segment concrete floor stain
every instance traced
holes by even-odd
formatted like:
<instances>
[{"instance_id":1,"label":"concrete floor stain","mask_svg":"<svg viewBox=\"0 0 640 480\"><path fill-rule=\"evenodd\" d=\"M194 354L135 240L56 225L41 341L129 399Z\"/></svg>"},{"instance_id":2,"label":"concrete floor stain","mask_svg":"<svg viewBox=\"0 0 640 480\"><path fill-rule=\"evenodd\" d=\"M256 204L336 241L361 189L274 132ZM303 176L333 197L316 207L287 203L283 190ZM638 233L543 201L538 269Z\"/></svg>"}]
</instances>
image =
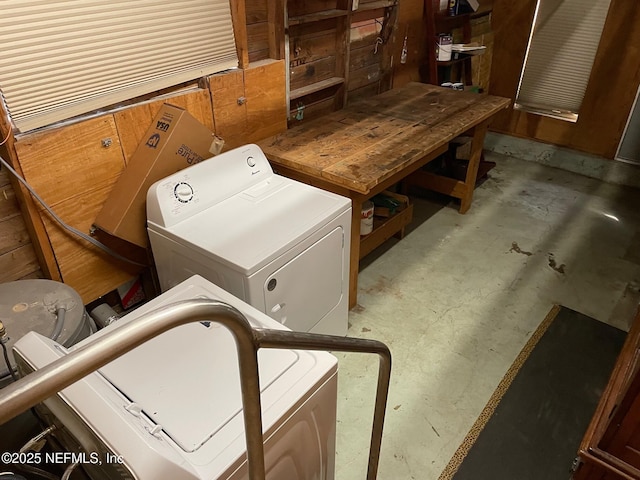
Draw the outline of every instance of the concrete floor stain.
<instances>
[{"instance_id":1,"label":"concrete floor stain","mask_svg":"<svg viewBox=\"0 0 640 480\"><path fill-rule=\"evenodd\" d=\"M548 256L549 262L549 266L554 270L562 274L565 274L565 264L561 264L558 266L553 253L549 253L549 258Z\"/></svg>"},{"instance_id":2,"label":"concrete floor stain","mask_svg":"<svg viewBox=\"0 0 640 480\"><path fill-rule=\"evenodd\" d=\"M364 290L366 293L371 295L380 294L385 294L392 295L398 299L403 299L402 293L394 289L392 285L390 280L386 277L381 275L375 284Z\"/></svg>"},{"instance_id":3,"label":"concrete floor stain","mask_svg":"<svg viewBox=\"0 0 640 480\"><path fill-rule=\"evenodd\" d=\"M530 256L534 253L530 252L521 250L517 242L512 242L512 245L509 251L510 252L514 252L526 255L526 256Z\"/></svg>"},{"instance_id":4,"label":"concrete floor stain","mask_svg":"<svg viewBox=\"0 0 640 480\"><path fill-rule=\"evenodd\" d=\"M351 309L352 312L357 313L362 313L366 310L365 307L359 304L355 304L357 305Z\"/></svg>"}]
</instances>

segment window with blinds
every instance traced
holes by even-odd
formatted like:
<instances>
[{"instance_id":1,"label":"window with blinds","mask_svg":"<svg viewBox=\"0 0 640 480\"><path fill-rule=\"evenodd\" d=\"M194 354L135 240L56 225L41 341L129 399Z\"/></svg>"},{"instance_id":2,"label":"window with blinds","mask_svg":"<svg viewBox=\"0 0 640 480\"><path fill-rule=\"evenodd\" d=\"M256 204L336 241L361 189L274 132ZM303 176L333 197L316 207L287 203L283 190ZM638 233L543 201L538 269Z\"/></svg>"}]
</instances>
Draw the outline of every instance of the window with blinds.
<instances>
[{"instance_id":1,"label":"window with blinds","mask_svg":"<svg viewBox=\"0 0 640 480\"><path fill-rule=\"evenodd\" d=\"M19 131L25 132L85 113L234 67L238 66L229 0L68 0L62 1L40 0L3 0L0 16L0 90L12 122Z\"/></svg>"},{"instance_id":2,"label":"window with blinds","mask_svg":"<svg viewBox=\"0 0 640 480\"><path fill-rule=\"evenodd\" d=\"M610 0L538 0L534 21L516 100L516 108L573 121L577 119L584 96L609 7Z\"/></svg>"}]
</instances>

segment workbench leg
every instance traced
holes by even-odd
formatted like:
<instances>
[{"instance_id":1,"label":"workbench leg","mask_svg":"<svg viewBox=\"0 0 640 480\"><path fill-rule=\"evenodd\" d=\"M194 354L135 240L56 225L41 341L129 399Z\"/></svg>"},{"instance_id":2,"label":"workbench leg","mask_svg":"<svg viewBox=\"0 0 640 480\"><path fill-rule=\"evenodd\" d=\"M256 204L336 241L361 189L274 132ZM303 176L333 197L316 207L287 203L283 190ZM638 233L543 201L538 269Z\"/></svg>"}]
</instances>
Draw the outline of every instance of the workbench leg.
<instances>
[{"instance_id":1,"label":"workbench leg","mask_svg":"<svg viewBox=\"0 0 640 480\"><path fill-rule=\"evenodd\" d=\"M473 133L470 156L469 163L467 169L464 183L465 185L465 191L461 197L461 201L459 213L463 214L467 212L471 205L481 158L484 145L484 141L489 121L487 120L478 125L474 128Z\"/></svg>"},{"instance_id":2,"label":"workbench leg","mask_svg":"<svg viewBox=\"0 0 640 480\"><path fill-rule=\"evenodd\" d=\"M357 304L358 279L359 267L360 235L362 202L360 200L352 198L352 210L351 233L349 283L349 309L354 308Z\"/></svg>"}]
</instances>

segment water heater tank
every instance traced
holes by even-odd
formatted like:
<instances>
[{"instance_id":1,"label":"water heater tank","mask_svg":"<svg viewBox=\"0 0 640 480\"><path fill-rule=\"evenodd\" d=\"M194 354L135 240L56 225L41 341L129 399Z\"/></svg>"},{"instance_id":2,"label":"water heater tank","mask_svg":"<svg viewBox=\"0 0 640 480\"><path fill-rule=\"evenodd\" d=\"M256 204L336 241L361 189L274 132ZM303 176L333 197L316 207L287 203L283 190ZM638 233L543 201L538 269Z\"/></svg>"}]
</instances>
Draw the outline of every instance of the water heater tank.
<instances>
[{"instance_id":1,"label":"water heater tank","mask_svg":"<svg viewBox=\"0 0 640 480\"><path fill-rule=\"evenodd\" d=\"M6 345L9 352L9 358L13 368L15 367L12 351L13 343L30 331L35 331L43 335L51 337L57 336L57 342L68 347L85 338L95 330L93 322L87 313L81 298L77 292L67 285L56 281L41 279L29 279L0 284L0 320L4 325L9 339ZM0 361L0 389L12 381L4 361Z\"/></svg>"}]
</instances>

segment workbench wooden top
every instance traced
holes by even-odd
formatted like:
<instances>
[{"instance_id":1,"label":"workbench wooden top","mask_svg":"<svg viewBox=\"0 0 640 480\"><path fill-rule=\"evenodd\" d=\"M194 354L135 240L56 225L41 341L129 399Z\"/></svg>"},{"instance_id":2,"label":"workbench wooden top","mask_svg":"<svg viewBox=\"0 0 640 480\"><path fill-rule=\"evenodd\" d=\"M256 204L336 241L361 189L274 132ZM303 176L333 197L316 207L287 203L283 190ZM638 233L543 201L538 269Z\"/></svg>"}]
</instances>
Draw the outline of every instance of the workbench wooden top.
<instances>
[{"instance_id":1,"label":"workbench wooden top","mask_svg":"<svg viewBox=\"0 0 640 480\"><path fill-rule=\"evenodd\" d=\"M421 83L411 83L355 103L343 109L292 128L258 143L268 158L276 166L281 165L366 195L378 184L492 116L499 111L509 106L510 100L505 98L454 90Z\"/></svg>"}]
</instances>

